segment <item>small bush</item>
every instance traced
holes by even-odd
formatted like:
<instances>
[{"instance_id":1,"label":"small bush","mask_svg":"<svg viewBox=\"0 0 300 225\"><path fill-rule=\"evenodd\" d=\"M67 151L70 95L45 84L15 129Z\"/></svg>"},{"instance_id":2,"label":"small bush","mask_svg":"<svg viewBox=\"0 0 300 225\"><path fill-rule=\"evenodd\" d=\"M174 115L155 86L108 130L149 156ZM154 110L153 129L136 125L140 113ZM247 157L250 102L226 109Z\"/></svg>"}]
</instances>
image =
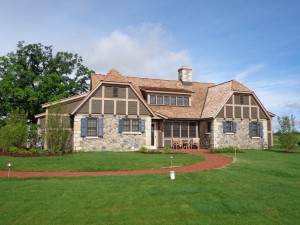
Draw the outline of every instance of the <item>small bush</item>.
<instances>
[{"instance_id":1,"label":"small bush","mask_svg":"<svg viewBox=\"0 0 300 225\"><path fill-rule=\"evenodd\" d=\"M241 152L238 147L230 146L226 147L220 148L209 148L209 151L213 153L228 153Z\"/></svg>"},{"instance_id":2,"label":"small bush","mask_svg":"<svg viewBox=\"0 0 300 225\"><path fill-rule=\"evenodd\" d=\"M167 154L169 154L171 152L171 148L169 147L164 147L163 152Z\"/></svg>"},{"instance_id":3,"label":"small bush","mask_svg":"<svg viewBox=\"0 0 300 225\"><path fill-rule=\"evenodd\" d=\"M140 148L139 151L139 152L144 153L148 152L148 149L144 146Z\"/></svg>"}]
</instances>

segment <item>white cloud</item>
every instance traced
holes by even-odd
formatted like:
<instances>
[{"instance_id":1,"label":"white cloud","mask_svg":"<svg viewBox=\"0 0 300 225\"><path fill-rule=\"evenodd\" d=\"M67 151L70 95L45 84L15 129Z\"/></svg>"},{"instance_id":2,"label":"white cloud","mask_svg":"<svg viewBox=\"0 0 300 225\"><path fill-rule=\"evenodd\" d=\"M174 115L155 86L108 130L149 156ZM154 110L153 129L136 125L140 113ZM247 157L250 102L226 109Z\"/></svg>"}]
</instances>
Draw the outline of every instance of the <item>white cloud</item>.
<instances>
[{"instance_id":1,"label":"white cloud","mask_svg":"<svg viewBox=\"0 0 300 225\"><path fill-rule=\"evenodd\" d=\"M87 41L88 45L82 45L81 49L78 49L80 55L82 55L85 63L88 67L94 70L98 73L106 73L112 68L117 69L121 74L132 76L157 77L167 79L177 79L177 69L183 65L192 66L190 54L185 50L180 50L178 51L172 50L172 40L164 31L160 25L144 24L142 26L136 27L129 27L126 31L116 30L105 36L99 38L95 41Z\"/></svg>"},{"instance_id":2,"label":"white cloud","mask_svg":"<svg viewBox=\"0 0 300 225\"><path fill-rule=\"evenodd\" d=\"M240 81L247 77L248 76L258 71L262 70L265 66L262 64L255 64L257 65L253 65L247 68L243 71L235 75L234 78L235 80Z\"/></svg>"}]
</instances>

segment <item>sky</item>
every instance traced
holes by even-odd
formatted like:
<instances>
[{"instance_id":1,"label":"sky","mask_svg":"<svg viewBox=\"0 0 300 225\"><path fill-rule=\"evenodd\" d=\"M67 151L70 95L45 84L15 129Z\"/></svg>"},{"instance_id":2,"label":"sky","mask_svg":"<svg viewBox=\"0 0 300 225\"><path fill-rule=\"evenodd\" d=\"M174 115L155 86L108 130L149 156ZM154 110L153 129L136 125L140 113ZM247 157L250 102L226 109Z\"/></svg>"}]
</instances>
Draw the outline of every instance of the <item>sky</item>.
<instances>
[{"instance_id":1,"label":"sky","mask_svg":"<svg viewBox=\"0 0 300 225\"><path fill-rule=\"evenodd\" d=\"M0 57L16 50L18 41L25 41L25 44L40 43L46 46L52 46L54 51L66 51L78 54L83 57L83 64L97 73L106 74L110 69L114 68L124 75L168 79L178 79L177 70L182 66L187 66L193 69L193 81L220 83L230 80L237 80L254 91L267 110L279 116L292 115L296 116L296 127L300 129L300 0L194 0L52 0L0 0ZM277 129L276 116L273 130Z\"/></svg>"}]
</instances>

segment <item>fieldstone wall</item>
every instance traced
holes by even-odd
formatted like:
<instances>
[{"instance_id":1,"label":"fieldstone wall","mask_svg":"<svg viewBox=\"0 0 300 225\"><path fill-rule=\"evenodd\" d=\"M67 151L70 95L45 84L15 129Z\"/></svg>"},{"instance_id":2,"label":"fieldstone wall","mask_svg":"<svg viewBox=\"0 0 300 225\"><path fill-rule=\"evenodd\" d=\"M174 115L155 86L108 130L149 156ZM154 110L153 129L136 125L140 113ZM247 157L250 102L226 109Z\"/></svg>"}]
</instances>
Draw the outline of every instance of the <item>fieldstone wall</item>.
<instances>
[{"instance_id":1,"label":"fieldstone wall","mask_svg":"<svg viewBox=\"0 0 300 225\"><path fill-rule=\"evenodd\" d=\"M249 119L236 119L233 121L237 122L237 131L234 135L234 133L223 133L223 121L225 121L221 118L216 118L218 119L213 120L212 127L212 143L211 141L212 146L217 148L221 147L225 147L232 146L237 147L241 149L262 149L267 148L268 144L267 131L267 121L265 120L261 120L262 123L263 121L263 138L255 137L250 138L249 135Z\"/></svg>"},{"instance_id":2,"label":"fieldstone wall","mask_svg":"<svg viewBox=\"0 0 300 225\"><path fill-rule=\"evenodd\" d=\"M138 132L134 132L130 133L128 132L118 133L118 125L119 119L123 118L122 116L104 115L104 133L103 138L99 137L84 137L84 138L80 136L80 126L81 118L87 115L76 115L74 119L74 151L103 151L107 150L112 151L135 151L144 146L149 147L151 144L151 117L141 117L139 118L145 120L145 133Z\"/></svg>"}]
</instances>

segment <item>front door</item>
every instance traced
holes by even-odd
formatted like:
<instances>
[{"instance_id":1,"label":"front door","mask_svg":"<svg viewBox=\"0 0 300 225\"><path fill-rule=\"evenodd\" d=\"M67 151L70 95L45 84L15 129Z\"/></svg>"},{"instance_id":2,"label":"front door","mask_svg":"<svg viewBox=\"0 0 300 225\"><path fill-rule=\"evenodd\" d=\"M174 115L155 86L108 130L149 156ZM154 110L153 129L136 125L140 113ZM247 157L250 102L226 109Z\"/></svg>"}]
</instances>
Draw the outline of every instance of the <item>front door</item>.
<instances>
[{"instance_id":1,"label":"front door","mask_svg":"<svg viewBox=\"0 0 300 225\"><path fill-rule=\"evenodd\" d=\"M156 147L156 123L151 123L151 146Z\"/></svg>"}]
</instances>

